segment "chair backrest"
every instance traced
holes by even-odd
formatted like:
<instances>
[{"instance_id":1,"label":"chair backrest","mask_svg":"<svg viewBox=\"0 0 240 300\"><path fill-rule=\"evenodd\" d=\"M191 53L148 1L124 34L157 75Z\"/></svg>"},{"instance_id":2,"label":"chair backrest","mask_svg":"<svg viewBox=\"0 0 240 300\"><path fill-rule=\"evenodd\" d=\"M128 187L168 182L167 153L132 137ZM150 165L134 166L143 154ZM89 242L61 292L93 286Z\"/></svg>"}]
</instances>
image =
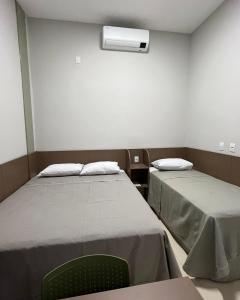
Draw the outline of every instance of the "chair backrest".
<instances>
[{"instance_id":1,"label":"chair backrest","mask_svg":"<svg viewBox=\"0 0 240 300\"><path fill-rule=\"evenodd\" d=\"M114 256L104 255L91 255L87 256L84 256L70 261L56 268L44 276L42 283L42 300L53 300L66 298L81 295L99 292L114 289L121 288L129 286L129 273L127 261Z\"/></svg>"}]
</instances>

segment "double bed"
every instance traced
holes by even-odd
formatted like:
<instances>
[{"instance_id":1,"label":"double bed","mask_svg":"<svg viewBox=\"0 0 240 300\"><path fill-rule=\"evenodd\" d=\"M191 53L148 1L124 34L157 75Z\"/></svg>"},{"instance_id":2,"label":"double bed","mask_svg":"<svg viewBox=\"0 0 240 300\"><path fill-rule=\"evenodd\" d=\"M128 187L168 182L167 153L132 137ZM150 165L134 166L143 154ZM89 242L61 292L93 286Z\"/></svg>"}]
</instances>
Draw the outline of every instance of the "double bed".
<instances>
[{"instance_id":1,"label":"double bed","mask_svg":"<svg viewBox=\"0 0 240 300\"><path fill-rule=\"evenodd\" d=\"M178 277L180 272L166 234L160 225L158 220L145 201L124 172L116 175L84 176L77 176L42 178L34 177L16 192L0 204L0 299L9 300L39 300L41 295L41 281L43 276L52 269L67 261L80 256L98 253L112 254L126 259L129 263L131 284L137 284Z\"/></svg>"},{"instance_id":2,"label":"double bed","mask_svg":"<svg viewBox=\"0 0 240 300\"><path fill-rule=\"evenodd\" d=\"M182 171L160 171L152 169L150 175L150 181L148 203L169 229L182 247L184 248L188 255L183 268L190 276L211 279L217 281L229 281L240 279L240 188L236 186L194 170Z\"/></svg>"}]
</instances>

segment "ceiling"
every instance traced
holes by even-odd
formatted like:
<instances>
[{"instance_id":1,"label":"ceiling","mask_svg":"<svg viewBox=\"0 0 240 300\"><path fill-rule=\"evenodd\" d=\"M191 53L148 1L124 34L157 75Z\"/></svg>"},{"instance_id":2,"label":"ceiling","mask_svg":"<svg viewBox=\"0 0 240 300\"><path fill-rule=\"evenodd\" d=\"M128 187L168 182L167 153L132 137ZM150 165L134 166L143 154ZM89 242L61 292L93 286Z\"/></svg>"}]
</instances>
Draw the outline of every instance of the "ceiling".
<instances>
[{"instance_id":1,"label":"ceiling","mask_svg":"<svg viewBox=\"0 0 240 300\"><path fill-rule=\"evenodd\" d=\"M165 31L185 33L191 33L212 13L225 1L221 0L18 0L18 1L28 16L32 17L50 19L74 21L126 27L133 27Z\"/></svg>"}]
</instances>

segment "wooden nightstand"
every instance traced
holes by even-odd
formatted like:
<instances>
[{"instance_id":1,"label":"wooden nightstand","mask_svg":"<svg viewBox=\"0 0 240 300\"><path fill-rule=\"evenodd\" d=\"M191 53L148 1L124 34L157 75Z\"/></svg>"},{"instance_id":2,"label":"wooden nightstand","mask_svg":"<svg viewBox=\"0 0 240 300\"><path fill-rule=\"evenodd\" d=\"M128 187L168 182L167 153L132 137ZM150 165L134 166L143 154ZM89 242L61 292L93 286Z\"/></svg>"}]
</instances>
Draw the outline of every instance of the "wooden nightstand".
<instances>
[{"instance_id":1,"label":"wooden nightstand","mask_svg":"<svg viewBox=\"0 0 240 300\"><path fill-rule=\"evenodd\" d=\"M129 149L131 150L127 150L127 173L131 180L142 195L147 201L148 191L148 175L149 169L148 165L147 158L145 160L145 156L143 150L135 149ZM139 158L139 162L134 162L134 157L136 156L140 157Z\"/></svg>"}]
</instances>

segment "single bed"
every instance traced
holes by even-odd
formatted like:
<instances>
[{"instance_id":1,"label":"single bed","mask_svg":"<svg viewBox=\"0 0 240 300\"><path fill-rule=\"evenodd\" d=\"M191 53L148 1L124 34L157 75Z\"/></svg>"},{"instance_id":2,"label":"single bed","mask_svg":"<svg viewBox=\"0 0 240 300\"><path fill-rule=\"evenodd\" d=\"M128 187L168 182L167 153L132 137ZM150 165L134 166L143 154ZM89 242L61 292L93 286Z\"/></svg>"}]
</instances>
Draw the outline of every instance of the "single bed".
<instances>
[{"instance_id":1,"label":"single bed","mask_svg":"<svg viewBox=\"0 0 240 300\"><path fill-rule=\"evenodd\" d=\"M194 170L186 171L161 171L151 168L148 203L171 231L178 241L188 254L186 261L183 267L190 276L211 279L217 281L229 281L240 279L240 188L200 172Z\"/></svg>"},{"instance_id":2,"label":"single bed","mask_svg":"<svg viewBox=\"0 0 240 300\"><path fill-rule=\"evenodd\" d=\"M178 277L180 272L167 237L157 218L124 172L117 175L79 176L40 178L35 177L4 201L0 205L0 299L9 300L32 300L40 299L42 276L55 267L67 261L80 256L97 253L112 254L124 258L129 262L130 270L131 284L137 284Z\"/></svg>"}]
</instances>

